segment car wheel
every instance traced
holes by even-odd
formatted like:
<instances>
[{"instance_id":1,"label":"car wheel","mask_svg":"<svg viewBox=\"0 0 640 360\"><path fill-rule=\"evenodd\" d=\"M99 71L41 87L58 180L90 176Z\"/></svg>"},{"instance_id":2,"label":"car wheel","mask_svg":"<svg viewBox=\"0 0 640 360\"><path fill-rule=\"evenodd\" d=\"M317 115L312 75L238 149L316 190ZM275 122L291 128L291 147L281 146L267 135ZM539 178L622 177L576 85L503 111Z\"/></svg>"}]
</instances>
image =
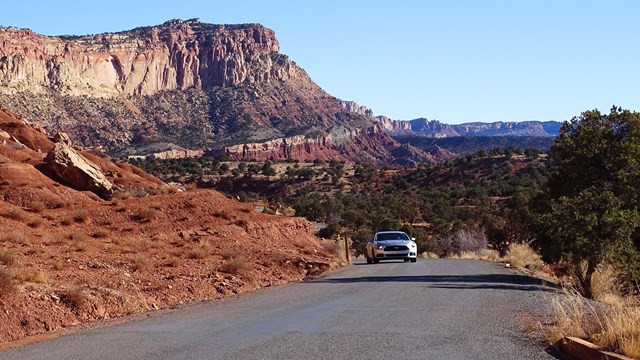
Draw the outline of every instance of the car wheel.
<instances>
[{"instance_id":1,"label":"car wheel","mask_svg":"<svg viewBox=\"0 0 640 360\"><path fill-rule=\"evenodd\" d=\"M375 264L379 263L379 259L378 259L374 257L373 259L373 263Z\"/></svg>"},{"instance_id":2,"label":"car wheel","mask_svg":"<svg viewBox=\"0 0 640 360\"><path fill-rule=\"evenodd\" d=\"M366 260L367 264L372 264L373 262L369 255L368 251L366 254Z\"/></svg>"},{"instance_id":3,"label":"car wheel","mask_svg":"<svg viewBox=\"0 0 640 360\"><path fill-rule=\"evenodd\" d=\"M411 263L416 263L417 259L413 258L409 261L411 261Z\"/></svg>"}]
</instances>

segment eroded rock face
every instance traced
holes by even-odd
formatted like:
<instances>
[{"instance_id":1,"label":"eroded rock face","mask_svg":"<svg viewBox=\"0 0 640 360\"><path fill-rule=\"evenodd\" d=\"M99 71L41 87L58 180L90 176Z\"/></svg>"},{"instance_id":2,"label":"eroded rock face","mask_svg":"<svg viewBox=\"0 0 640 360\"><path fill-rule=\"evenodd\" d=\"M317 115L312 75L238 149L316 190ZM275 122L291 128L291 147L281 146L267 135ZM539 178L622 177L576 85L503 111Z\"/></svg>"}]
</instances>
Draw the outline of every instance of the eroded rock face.
<instances>
[{"instance_id":1,"label":"eroded rock face","mask_svg":"<svg viewBox=\"0 0 640 360\"><path fill-rule=\"evenodd\" d=\"M49 37L37 34L28 29L0 28L0 93L11 93L23 90L33 91L50 89L67 95L85 95L97 97L111 97L122 93L130 95L149 95L165 90L183 89L194 86L229 86L247 82L268 82L295 78L299 68L285 56L278 54L279 46L274 31L258 24L230 25L217 25L201 23L198 19L186 20L172 20L158 26L138 28L125 32L83 36Z\"/></svg>"},{"instance_id":2,"label":"eroded rock face","mask_svg":"<svg viewBox=\"0 0 640 360\"><path fill-rule=\"evenodd\" d=\"M86 190L91 191L104 198L108 198L111 194L114 185L108 180L97 165L86 158L69 145L63 142L58 142L50 152L46 156L45 161L47 168L57 176L65 183L77 190Z\"/></svg>"},{"instance_id":3,"label":"eroded rock face","mask_svg":"<svg viewBox=\"0 0 640 360\"><path fill-rule=\"evenodd\" d=\"M53 140L54 143L62 142L68 145L71 145L72 143L70 139L70 138L66 132L58 132L54 135Z\"/></svg>"}]
</instances>

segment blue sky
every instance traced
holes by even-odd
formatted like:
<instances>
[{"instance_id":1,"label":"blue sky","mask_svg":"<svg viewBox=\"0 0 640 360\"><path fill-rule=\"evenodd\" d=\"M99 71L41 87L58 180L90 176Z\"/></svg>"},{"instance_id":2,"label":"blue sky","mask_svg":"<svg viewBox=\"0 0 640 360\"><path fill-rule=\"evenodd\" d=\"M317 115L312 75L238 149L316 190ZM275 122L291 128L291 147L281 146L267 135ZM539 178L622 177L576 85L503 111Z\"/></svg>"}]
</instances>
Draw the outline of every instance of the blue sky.
<instances>
[{"instance_id":1,"label":"blue sky","mask_svg":"<svg viewBox=\"0 0 640 360\"><path fill-rule=\"evenodd\" d=\"M283 52L305 69L316 82L332 95L370 107L374 112L396 119L433 118L450 123L485 121L566 120L594 107L607 112L613 104L640 111L640 0L591 1L549 0L478 0L314 1L170 1L39 1L21 0L3 4L0 14L0 25L28 28L45 35L88 34L125 30L139 26L154 25L175 18L197 18L210 23L261 23L275 30Z\"/></svg>"}]
</instances>

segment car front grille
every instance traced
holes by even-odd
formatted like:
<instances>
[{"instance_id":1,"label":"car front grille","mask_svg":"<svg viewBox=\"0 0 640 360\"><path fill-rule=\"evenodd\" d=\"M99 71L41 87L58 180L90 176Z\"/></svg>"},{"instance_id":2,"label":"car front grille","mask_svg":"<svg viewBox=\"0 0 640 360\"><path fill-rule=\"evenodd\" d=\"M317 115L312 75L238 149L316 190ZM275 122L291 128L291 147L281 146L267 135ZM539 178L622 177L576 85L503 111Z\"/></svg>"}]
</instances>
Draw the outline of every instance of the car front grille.
<instances>
[{"instance_id":1,"label":"car front grille","mask_svg":"<svg viewBox=\"0 0 640 360\"><path fill-rule=\"evenodd\" d=\"M405 251L410 249L406 246L387 246L383 249L386 251Z\"/></svg>"}]
</instances>

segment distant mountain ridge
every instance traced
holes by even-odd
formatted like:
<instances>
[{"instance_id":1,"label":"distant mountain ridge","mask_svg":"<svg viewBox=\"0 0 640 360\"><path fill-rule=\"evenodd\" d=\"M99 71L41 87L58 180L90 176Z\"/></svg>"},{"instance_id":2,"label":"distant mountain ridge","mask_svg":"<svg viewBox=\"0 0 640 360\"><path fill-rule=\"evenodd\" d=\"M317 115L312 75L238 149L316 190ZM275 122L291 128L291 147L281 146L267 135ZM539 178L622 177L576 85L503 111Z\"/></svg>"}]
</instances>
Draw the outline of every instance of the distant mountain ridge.
<instances>
[{"instance_id":1,"label":"distant mountain ridge","mask_svg":"<svg viewBox=\"0 0 640 360\"><path fill-rule=\"evenodd\" d=\"M556 137L559 133L562 122L556 121L519 121L473 122L458 124L449 124L436 120L430 120L426 118L419 118L411 120L395 120L383 115L375 116L372 110L365 106L360 105L352 101L339 100L347 111L372 118L381 125L386 132L393 136L419 136L433 138L440 138L464 136L478 136L482 137L499 136Z\"/></svg>"},{"instance_id":2,"label":"distant mountain ridge","mask_svg":"<svg viewBox=\"0 0 640 360\"><path fill-rule=\"evenodd\" d=\"M386 132L393 136L400 135L413 135L434 138L441 138L463 136L518 136L541 137L554 137L558 135L563 122L553 121L538 121L504 122L500 121L488 123L476 122L457 124L448 124L435 120L429 120L425 118L420 118L408 121L400 120L392 120L383 116L377 116L376 119L382 126Z\"/></svg>"}]
</instances>

